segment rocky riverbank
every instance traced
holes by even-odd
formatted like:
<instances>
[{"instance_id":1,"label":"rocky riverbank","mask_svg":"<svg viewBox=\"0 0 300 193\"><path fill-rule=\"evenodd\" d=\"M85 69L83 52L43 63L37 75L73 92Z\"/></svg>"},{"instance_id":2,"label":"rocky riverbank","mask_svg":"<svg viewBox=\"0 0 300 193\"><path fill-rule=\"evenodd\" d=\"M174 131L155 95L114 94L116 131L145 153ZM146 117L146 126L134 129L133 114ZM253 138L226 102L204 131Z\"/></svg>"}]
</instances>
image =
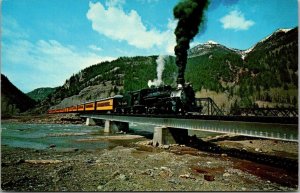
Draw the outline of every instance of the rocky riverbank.
<instances>
[{"instance_id":1,"label":"rocky riverbank","mask_svg":"<svg viewBox=\"0 0 300 193\"><path fill-rule=\"evenodd\" d=\"M196 149L182 145L174 145L155 148L150 145L151 141L145 140L132 143L127 146L118 146L112 149L96 150L85 150L71 149L62 151L54 148L43 150L35 150L2 146L1 179L2 190L9 191L297 191L298 178L297 171L290 171L248 161L230 157L226 155L203 152Z\"/></svg>"},{"instance_id":2,"label":"rocky riverbank","mask_svg":"<svg viewBox=\"0 0 300 193\"><path fill-rule=\"evenodd\" d=\"M0 120L3 122L17 122L23 123L46 124L84 124L85 122L85 120L80 118L78 115L79 114L72 113L69 113L65 114L48 114L34 115L30 115L14 116Z\"/></svg>"}]
</instances>

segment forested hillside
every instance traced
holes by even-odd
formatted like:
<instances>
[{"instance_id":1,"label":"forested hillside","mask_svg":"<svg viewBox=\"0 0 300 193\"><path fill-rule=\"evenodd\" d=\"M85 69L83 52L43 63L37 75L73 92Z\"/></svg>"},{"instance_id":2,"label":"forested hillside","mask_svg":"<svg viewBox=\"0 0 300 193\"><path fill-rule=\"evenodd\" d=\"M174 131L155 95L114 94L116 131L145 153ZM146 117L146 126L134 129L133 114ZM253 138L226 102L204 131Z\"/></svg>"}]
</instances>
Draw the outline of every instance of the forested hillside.
<instances>
[{"instance_id":1,"label":"forested hillside","mask_svg":"<svg viewBox=\"0 0 300 193\"><path fill-rule=\"evenodd\" d=\"M1 74L1 116L2 118L8 116L21 113L25 111L34 107L36 103L35 101L22 92L15 86L13 85L5 75Z\"/></svg>"},{"instance_id":2,"label":"forested hillside","mask_svg":"<svg viewBox=\"0 0 300 193\"><path fill-rule=\"evenodd\" d=\"M189 50L189 55L188 62L185 73L186 81L192 83L193 87L197 92L196 97L212 97L220 107L227 111L233 106L245 107L260 106L270 107L275 106L295 106L298 102L298 27L291 30L278 30L248 50L239 50L228 48L215 42L209 42L197 46ZM156 78L156 60L158 56L137 56L135 57L121 57L114 61L99 63L82 70L67 80L63 86L59 87L43 101L40 104L40 110L46 111L50 106L59 104L61 106L79 103L100 98L111 96L147 87L147 81ZM171 56L165 58L165 68L163 72L163 82L176 87L177 67L175 63L175 57Z\"/></svg>"},{"instance_id":3,"label":"forested hillside","mask_svg":"<svg viewBox=\"0 0 300 193\"><path fill-rule=\"evenodd\" d=\"M28 95L28 96L38 102L39 101L41 101L45 99L45 98L56 90L56 88L53 88L48 87L44 88L39 88L32 91L26 94Z\"/></svg>"}]
</instances>

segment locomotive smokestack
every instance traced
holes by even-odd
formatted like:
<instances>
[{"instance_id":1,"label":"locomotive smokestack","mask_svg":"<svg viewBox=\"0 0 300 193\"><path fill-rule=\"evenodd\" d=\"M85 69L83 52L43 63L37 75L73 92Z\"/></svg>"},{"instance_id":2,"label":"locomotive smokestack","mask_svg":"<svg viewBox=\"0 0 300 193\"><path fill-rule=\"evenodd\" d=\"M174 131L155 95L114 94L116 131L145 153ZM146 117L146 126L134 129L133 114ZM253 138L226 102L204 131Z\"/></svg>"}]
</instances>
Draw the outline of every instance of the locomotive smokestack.
<instances>
[{"instance_id":1,"label":"locomotive smokestack","mask_svg":"<svg viewBox=\"0 0 300 193\"><path fill-rule=\"evenodd\" d=\"M175 30L176 40L177 44L174 49L176 57L176 64L178 67L178 71L177 84L184 85L185 82L184 77L184 73L187 61L187 52L189 48L189 43L199 31L199 27L203 19L203 13L208 4L208 0L182 0L174 7L173 12L175 18L178 19L178 24Z\"/></svg>"}]
</instances>

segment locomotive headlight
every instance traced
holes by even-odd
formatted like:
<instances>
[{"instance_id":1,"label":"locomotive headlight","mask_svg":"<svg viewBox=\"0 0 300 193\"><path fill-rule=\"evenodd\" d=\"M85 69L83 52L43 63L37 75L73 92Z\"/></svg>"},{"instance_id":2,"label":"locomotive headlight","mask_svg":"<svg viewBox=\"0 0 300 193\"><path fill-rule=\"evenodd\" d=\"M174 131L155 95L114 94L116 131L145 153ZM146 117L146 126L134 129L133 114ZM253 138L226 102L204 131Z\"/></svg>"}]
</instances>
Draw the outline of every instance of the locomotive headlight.
<instances>
[{"instance_id":1,"label":"locomotive headlight","mask_svg":"<svg viewBox=\"0 0 300 193\"><path fill-rule=\"evenodd\" d=\"M171 97L176 97L180 99L183 103L186 103L187 101L187 96L185 92L183 91L185 90L179 89L171 92Z\"/></svg>"},{"instance_id":2,"label":"locomotive headlight","mask_svg":"<svg viewBox=\"0 0 300 193\"><path fill-rule=\"evenodd\" d=\"M182 91L182 90L176 90L171 92L171 97L177 97L181 98L182 93L181 95Z\"/></svg>"}]
</instances>

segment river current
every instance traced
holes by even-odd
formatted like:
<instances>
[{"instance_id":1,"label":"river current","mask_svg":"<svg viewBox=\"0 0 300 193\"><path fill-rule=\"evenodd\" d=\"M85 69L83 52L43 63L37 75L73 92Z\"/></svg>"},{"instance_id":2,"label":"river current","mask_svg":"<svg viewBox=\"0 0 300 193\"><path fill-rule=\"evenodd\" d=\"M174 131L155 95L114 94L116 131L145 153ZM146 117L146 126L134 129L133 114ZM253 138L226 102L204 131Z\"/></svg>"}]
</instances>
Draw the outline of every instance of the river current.
<instances>
[{"instance_id":1,"label":"river current","mask_svg":"<svg viewBox=\"0 0 300 193\"><path fill-rule=\"evenodd\" d=\"M50 147L54 145L58 148L70 148L87 149L108 148L113 144L108 141L98 141L90 143L84 143L76 140L80 139L87 138L99 135L106 135L103 132L103 128L98 126L72 125L74 124L36 124L14 123L1 123L1 144L2 144L14 147L30 148L37 149L45 149Z\"/></svg>"},{"instance_id":2,"label":"river current","mask_svg":"<svg viewBox=\"0 0 300 193\"><path fill-rule=\"evenodd\" d=\"M72 148L81 149L104 149L114 147L118 145L123 145L127 143L131 141L114 141L108 140L84 141L80 141L80 139L94 138L100 136L117 135L121 134L112 134L104 133L103 127L99 126L92 126L69 124L33 124L9 122L2 122L1 125L1 145L7 145L13 147L17 147L37 149L46 149L54 145L56 149ZM152 139L153 133L153 126L147 125L142 125L130 124L130 134L141 135L149 139ZM189 135L196 135L199 137L204 137L210 135L217 135L217 133L210 133L193 131L189 131Z\"/></svg>"}]
</instances>

